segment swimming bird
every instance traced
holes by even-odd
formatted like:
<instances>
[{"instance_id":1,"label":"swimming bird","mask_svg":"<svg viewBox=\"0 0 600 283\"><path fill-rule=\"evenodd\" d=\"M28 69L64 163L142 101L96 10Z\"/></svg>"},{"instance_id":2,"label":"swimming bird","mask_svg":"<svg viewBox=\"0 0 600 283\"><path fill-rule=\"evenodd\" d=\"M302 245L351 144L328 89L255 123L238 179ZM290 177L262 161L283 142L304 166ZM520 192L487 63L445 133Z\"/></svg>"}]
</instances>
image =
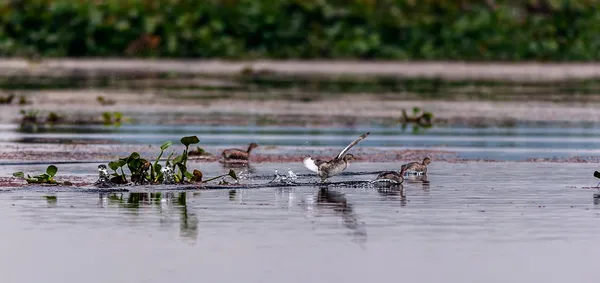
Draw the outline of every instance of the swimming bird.
<instances>
[{"instance_id":1,"label":"swimming bird","mask_svg":"<svg viewBox=\"0 0 600 283\"><path fill-rule=\"evenodd\" d=\"M426 174L427 172L427 165L431 163L431 159L429 157L425 157L422 162L423 163L413 162L402 165L406 167L405 170L405 171L409 171Z\"/></svg>"},{"instance_id":2,"label":"swimming bird","mask_svg":"<svg viewBox=\"0 0 600 283\"><path fill-rule=\"evenodd\" d=\"M226 149L222 152L222 156L225 162L226 161L245 161L249 160L250 153L252 149L258 147L258 144L254 143L250 143L247 150L237 149L234 148L230 149Z\"/></svg>"},{"instance_id":3,"label":"swimming bird","mask_svg":"<svg viewBox=\"0 0 600 283\"><path fill-rule=\"evenodd\" d=\"M389 171L380 173L376 178L376 181L383 182L388 182L394 184L402 184L404 180L404 174L406 170L406 165L402 165L400 171Z\"/></svg>"},{"instance_id":4,"label":"swimming bird","mask_svg":"<svg viewBox=\"0 0 600 283\"><path fill-rule=\"evenodd\" d=\"M303 163L306 168L316 173L321 178L321 182L325 182L329 177L336 175L344 171L348 166L350 160L354 160L356 158L351 154L347 153L350 149L370 134L370 132L367 132L359 137L342 150L337 156L332 159L328 161L323 160L319 159L312 159L312 157L308 156L304 158Z\"/></svg>"}]
</instances>

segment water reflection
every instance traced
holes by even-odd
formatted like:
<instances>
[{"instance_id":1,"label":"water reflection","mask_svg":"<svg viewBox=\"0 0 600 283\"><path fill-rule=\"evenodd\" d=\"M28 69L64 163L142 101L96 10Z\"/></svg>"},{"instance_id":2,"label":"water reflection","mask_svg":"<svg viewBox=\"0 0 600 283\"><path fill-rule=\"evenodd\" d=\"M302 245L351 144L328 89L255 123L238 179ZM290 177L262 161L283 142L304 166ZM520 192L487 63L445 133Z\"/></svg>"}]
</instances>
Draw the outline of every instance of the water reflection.
<instances>
[{"instance_id":1,"label":"water reflection","mask_svg":"<svg viewBox=\"0 0 600 283\"><path fill-rule=\"evenodd\" d=\"M367 238L367 232L364 223L359 223L357 214L355 212L352 204L347 201L345 194L335 191L329 189L325 186L319 188L319 190L315 200L317 207L332 209L337 215L341 216L344 226L351 230L351 234L357 243L362 244L366 242Z\"/></svg>"},{"instance_id":2,"label":"water reflection","mask_svg":"<svg viewBox=\"0 0 600 283\"><path fill-rule=\"evenodd\" d=\"M407 201L405 192L404 187L402 184L398 184L393 186L377 188L377 192L382 196L384 197L384 200L393 200L400 199L400 205L402 206L406 206Z\"/></svg>"},{"instance_id":3,"label":"water reflection","mask_svg":"<svg viewBox=\"0 0 600 283\"><path fill-rule=\"evenodd\" d=\"M422 174L424 175L416 176L411 176L405 177L405 182L408 183L421 183L422 185L422 189L425 193L429 193L430 189L430 182L428 179L428 175L426 174Z\"/></svg>"},{"instance_id":4,"label":"water reflection","mask_svg":"<svg viewBox=\"0 0 600 283\"><path fill-rule=\"evenodd\" d=\"M196 214L193 210L187 208L187 192L157 192L153 193L147 192L133 192L129 193L99 193L99 199L98 206L103 207L115 206L126 209L136 214L142 209L147 208L157 208L160 215L168 214L173 209L178 210L180 221L180 237L196 241L198 234L198 225L199 221ZM163 223L165 220L161 220Z\"/></svg>"}]
</instances>

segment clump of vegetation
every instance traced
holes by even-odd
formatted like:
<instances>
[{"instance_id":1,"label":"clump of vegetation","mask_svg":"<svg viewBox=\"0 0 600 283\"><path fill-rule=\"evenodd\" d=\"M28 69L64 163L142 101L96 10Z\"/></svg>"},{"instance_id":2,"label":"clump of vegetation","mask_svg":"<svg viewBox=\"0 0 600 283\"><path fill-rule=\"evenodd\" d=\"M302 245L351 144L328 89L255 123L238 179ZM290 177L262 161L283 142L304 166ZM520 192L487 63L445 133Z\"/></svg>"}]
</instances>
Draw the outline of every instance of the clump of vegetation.
<instances>
[{"instance_id":1,"label":"clump of vegetation","mask_svg":"<svg viewBox=\"0 0 600 283\"><path fill-rule=\"evenodd\" d=\"M402 109L402 116L399 120L400 123L404 124L408 124L410 123L419 125L419 126L427 128L432 126L433 115L431 112L427 112L423 111L418 107L413 107L412 112L413 116L408 116L406 109Z\"/></svg>"},{"instance_id":2,"label":"clump of vegetation","mask_svg":"<svg viewBox=\"0 0 600 283\"><path fill-rule=\"evenodd\" d=\"M195 169L190 173L187 163L189 155L189 145L200 143L197 136L182 137L180 141L185 147L182 153L175 158L171 159L174 154L173 150L162 166L159 162L164 153L173 143L169 141L160 146L160 152L156 160L152 163L141 157L139 153L134 152L127 157L110 162L108 166L113 172L111 175L110 181L115 184L126 184L130 183L137 184L161 184L176 183L180 184L189 183L204 183L221 178L220 184L229 184L224 177L230 177L237 182L238 178L235 171L231 170L226 174L220 175L203 181L203 173L199 170ZM131 176L128 180L125 168L126 166Z\"/></svg>"},{"instance_id":3,"label":"clump of vegetation","mask_svg":"<svg viewBox=\"0 0 600 283\"><path fill-rule=\"evenodd\" d=\"M63 116L58 114L55 112L50 112L47 117L46 122L50 124L56 124L60 123L64 121L64 117Z\"/></svg>"},{"instance_id":4,"label":"clump of vegetation","mask_svg":"<svg viewBox=\"0 0 600 283\"><path fill-rule=\"evenodd\" d=\"M18 104L20 105L24 105L31 104L31 100L30 102L25 96L21 95L19 98Z\"/></svg>"},{"instance_id":5,"label":"clump of vegetation","mask_svg":"<svg viewBox=\"0 0 600 283\"><path fill-rule=\"evenodd\" d=\"M106 111L108 112L103 112L102 115L103 124L107 126L114 126L118 127L122 125L122 123L130 121L130 118L126 117L125 118L121 112L110 112Z\"/></svg>"},{"instance_id":6,"label":"clump of vegetation","mask_svg":"<svg viewBox=\"0 0 600 283\"><path fill-rule=\"evenodd\" d=\"M22 116L20 120L20 130L28 132L36 132L40 130L40 129L44 129L47 125L53 125L63 123L65 120L64 116L60 115L55 112L50 112L45 120L40 118L40 111L36 110L21 110L20 112Z\"/></svg>"},{"instance_id":7,"label":"clump of vegetation","mask_svg":"<svg viewBox=\"0 0 600 283\"><path fill-rule=\"evenodd\" d=\"M116 102L115 100L107 99L103 96L98 96L96 100L103 106L112 105L116 104Z\"/></svg>"},{"instance_id":8,"label":"clump of vegetation","mask_svg":"<svg viewBox=\"0 0 600 283\"><path fill-rule=\"evenodd\" d=\"M24 1L0 1L0 21L3 26L0 42L0 55L31 58L70 56L84 57L115 56L202 58L368 58L411 60L443 60L506 61L529 60L586 61L600 59L596 26L600 26L600 11L597 7L597 1L581 0L560 1L550 0L522 1L472 1L359 0L353 1L289 0L269 1L263 0L210 1L148 0L117 1L28 0Z\"/></svg>"},{"instance_id":9,"label":"clump of vegetation","mask_svg":"<svg viewBox=\"0 0 600 283\"><path fill-rule=\"evenodd\" d=\"M54 181L54 177L58 171L58 169L55 165L51 165L49 166L48 166L45 173L38 175L31 176L28 174L25 176L24 172L17 172L13 173L13 176L25 180L27 183L32 184L51 184L55 185L59 183L55 179Z\"/></svg>"},{"instance_id":10,"label":"clump of vegetation","mask_svg":"<svg viewBox=\"0 0 600 283\"><path fill-rule=\"evenodd\" d=\"M11 93L6 96L0 96L0 104L11 104L15 96L13 93Z\"/></svg>"}]
</instances>

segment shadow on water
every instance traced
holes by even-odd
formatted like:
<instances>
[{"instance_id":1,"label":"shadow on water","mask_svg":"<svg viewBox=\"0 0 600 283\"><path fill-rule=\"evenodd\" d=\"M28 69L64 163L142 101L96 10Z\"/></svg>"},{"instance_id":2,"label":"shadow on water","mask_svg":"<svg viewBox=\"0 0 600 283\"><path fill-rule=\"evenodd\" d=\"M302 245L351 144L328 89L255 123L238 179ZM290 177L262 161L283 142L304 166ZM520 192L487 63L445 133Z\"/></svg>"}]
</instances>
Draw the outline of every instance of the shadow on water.
<instances>
[{"instance_id":1,"label":"shadow on water","mask_svg":"<svg viewBox=\"0 0 600 283\"><path fill-rule=\"evenodd\" d=\"M181 237L193 240L197 239L198 233L198 219L196 215L192 210L188 209L187 202L187 192L157 192L153 193L139 192L132 192L128 193L99 193L98 207L115 206L129 210L135 214L139 213L141 209L148 208L158 208L158 214L163 214L174 208L178 210L180 221L180 233Z\"/></svg>"}]
</instances>

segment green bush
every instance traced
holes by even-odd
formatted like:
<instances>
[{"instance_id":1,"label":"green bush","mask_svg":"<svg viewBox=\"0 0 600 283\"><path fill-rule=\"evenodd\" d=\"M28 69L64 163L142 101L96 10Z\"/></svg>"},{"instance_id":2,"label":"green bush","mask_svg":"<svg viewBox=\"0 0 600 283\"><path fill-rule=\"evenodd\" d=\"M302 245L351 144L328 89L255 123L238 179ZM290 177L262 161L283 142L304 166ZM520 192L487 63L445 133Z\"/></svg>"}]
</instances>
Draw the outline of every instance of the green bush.
<instances>
[{"instance_id":1,"label":"green bush","mask_svg":"<svg viewBox=\"0 0 600 283\"><path fill-rule=\"evenodd\" d=\"M492 8L492 1L394 0L239 0L108 0L98 1L76 0L29 0L25 1L0 1L0 56L20 56L39 55L49 57L109 56L146 57L248 58L340 58L420 60L590 60L600 59L600 38L596 35L600 22L600 10L595 0L559 0L497 1Z\"/></svg>"}]
</instances>

